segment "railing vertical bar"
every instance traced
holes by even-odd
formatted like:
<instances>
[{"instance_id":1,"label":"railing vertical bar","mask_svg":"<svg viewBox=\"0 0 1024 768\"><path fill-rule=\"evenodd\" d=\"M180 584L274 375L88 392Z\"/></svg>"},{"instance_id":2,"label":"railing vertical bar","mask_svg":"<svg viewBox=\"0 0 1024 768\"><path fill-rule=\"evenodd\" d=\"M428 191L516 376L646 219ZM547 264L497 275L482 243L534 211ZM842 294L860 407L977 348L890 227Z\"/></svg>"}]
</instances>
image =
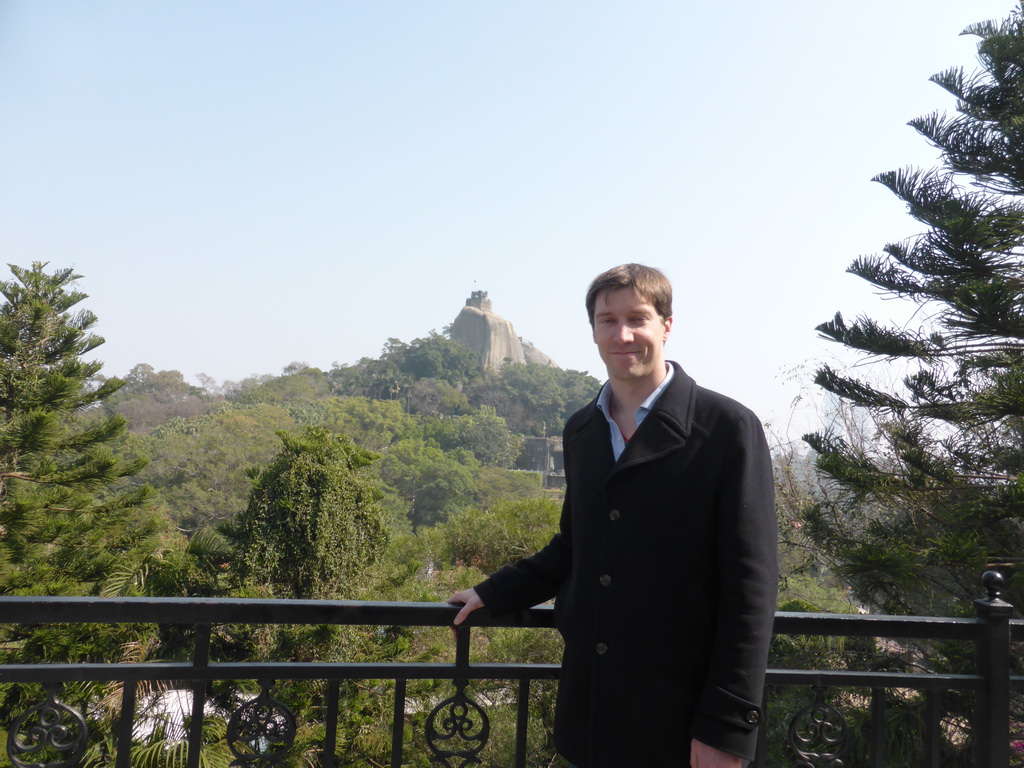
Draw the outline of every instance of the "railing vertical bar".
<instances>
[{"instance_id":1,"label":"railing vertical bar","mask_svg":"<svg viewBox=\"0 0 1024 768\"><path fill-rule=\"evenodd\" d=\"M871 720L870 733L870 768L885 768L885 690L881 688L872 688L871 695L870 716Z\"/></svg>"},{"instance_id":2,"label":"railing vertical bar","mask_svg":"<svg viewBox=\"0 0 1024 768\"><path fill-rule=\"evenodd\" d=\"M193 682L192 691L192 709L188 737L188 749L187 768L199 768L203 736L203 723L207 690L207 681L198 680ZM211 631L211 624L196 624L195 629L195 644L193 656L193 668L204 669L209 666Z\"/></svg>"},{"instance_id":3,"label":"railing vertical bar","mask_svg":"<svg viewBox=\"0 0 1024 768\"><path fill-rule=\"evenodd\" d=\"M328 682L325 734L322 761L322 768L333 768L335 760L337 733L337 724L339 712L339 694L340 684L338 680L332 680Z\"/></svg>"},{"instance_id":4,"label":"railing vertical bar","mask_svg":"<svg viewBox=\"0 0 1024 768\"><path fill-rule=\"evenodd\" d=\"M463 677L468 669L469 661L470 638L471 628L465 625L462 625L456 628L456 657L455 664L457 676Z\"/></svg>"},{"instance_id":5,"label":"railing vertical bar","mask_svg":"<svg viewBox=\"0 0 1024 768\"><path fill-rule=\"evenodd\" d=\"M525 678L519 681L518 690L515 757L515 768L525 768L526 764L528 725L530 680Z\"/></svg>"},{"instance_id":6,"label":"railing vertical bar","mask_svg":"<svg viewBox=\"0 0 1024 768\"><path fill-rule=\"evenodd\" d=\"M988 691L978 691L976 695L976 704L971 724L971 728L974 738L974 764L981 768L986 768L990 765L989 758L989 735L991 731L988 695ZM987 665L985 661L984 641L979 641L977 652L979 670L983 670ZM986 686L990 682L986 680ZM984 670L980 673L985 675Z\"/></svg>"},{"instance_id":7,"label":"railing vertical bar","mask_svg":"<svg viewBox=\"0 0 1024 768\"><path fill-rule=\"evenodd\" d=\"M395 679L395 696L394 701L391 768L401 768L403 755L403 742L407 683L405 679Z\"/></svg>"},{"instance_id":8,"label":"railing vertical bar","mask_svg":"<svg viewBox=\"0 0 1024 768\"><path fill-rule=\"evenodd\" d=\"M929 690L926 694L925 754L926 768L940 768L940 747L941 719L940 698L938 692Z\"/></svg>"},{"instance_id":9,"label":"railing vertical bar","mask_svg":"<svg viewBox=\"0 0 1024 768\"><path fill-rule=\"evenodd\" d=\"M135 715L137 687L137 681L132 680L123 682L120 722L118 728L116 768L129 768L131 761L131 753L133 730Z\"/></svg>"}]
</instances>

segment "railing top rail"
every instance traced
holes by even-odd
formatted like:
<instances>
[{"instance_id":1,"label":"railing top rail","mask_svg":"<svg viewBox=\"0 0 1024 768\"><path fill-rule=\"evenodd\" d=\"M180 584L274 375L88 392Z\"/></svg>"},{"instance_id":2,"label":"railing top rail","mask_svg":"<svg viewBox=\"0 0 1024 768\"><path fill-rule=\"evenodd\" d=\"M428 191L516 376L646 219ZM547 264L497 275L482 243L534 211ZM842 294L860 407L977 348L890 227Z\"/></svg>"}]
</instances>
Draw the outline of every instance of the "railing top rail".
<instances>
[{"instance_id":1,"label":"railing top rail","mask_svg":"<svg viewBox=\"0 0 1024 768\"><path fill-rule=\"evenodd\" d=\"M128 597L120 598L0 596L0 623L148 623L192 625L197 624L253 623L260 624L317 624L443 626L450 625L459 608L445 603L375 602L325 600L274 600L231 598L162 598ZM482 611L474 615L474 624L490 626L553 627L551 608L538 608L494 619Z\"/></svg>"},{"instance_id":2,"label":"railing top rail","mask_svg":"<svg viewBox=\"0 0 1024 768\"><path fill-rule=\"evenodd\" d=\"M0 665L0 682L53 682L90 681L94 682L156 680L164 681L229 680L337 680L344 679L367 680L420 679L434 680L460 678L479 680L556 679L561 665L545 663L474 663L467 665L432 662L390 662L372 663L300 662L231 662L214 664L200 668L184 662L38 664Z\"/></svg>"},{"instance_id":3,"label":"railing top rail","mask_svg":"<svg viewBox=\"0 0 1024 768\"><path fill-rule=\"evenodd\" d=\"M239 623L442 626L450 624L458 609L445 603L334 601L330 600L275 600L232 598L193 598L0 596L0 623L152 623L185 625ZM876 615L778 612L773 629L776 634L905 637L977 640L986 623L979 619ZM494 627L553 627L553 609L549 606L539 606L531 609L495 618L482 609L471 616L470 625ZM1013 621L1014 638L1024 637L1024 622Z\"/></svg>"},{"instance_id":4,"label":"railing top rail","mask_svg":"<svg viewBox=\"0 0 1024 768\"><path fill-rule=\"evenodd\" d=\"M986 622L976 618L962 618L882 615L777 612L773 627L774 634L852 636L976 640L985 632Z\"/></svg>"},{"instance_id":5,"label":"railing top rail","mask_svg":"<svg viewBox=\"0 0 1024 768\"><path fill-rule=\"evenodd\" d=\"M1012 619L1010 622L1011 637L1014 642L1024 642L1024 620L1016 619Z\"/></svg>"}]
</instances>

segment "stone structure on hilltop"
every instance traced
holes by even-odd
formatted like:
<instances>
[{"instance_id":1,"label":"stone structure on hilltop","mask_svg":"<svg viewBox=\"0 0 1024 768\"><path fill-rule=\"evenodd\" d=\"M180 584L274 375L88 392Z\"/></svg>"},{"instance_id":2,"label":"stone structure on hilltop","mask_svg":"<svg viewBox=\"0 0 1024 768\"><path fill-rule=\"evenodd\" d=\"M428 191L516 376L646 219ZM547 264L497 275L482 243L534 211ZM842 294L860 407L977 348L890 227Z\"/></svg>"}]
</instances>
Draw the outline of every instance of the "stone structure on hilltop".
<instances>
[{"instance_id":1,"label":"stone structure on hilltop","mask_svg":"<svg viewBox=\"0 0 1024 768\"><path fill-rule=\"evenodd\" d=\"M522 340L515 332L511 323L493 312L493 306L486 291L474 291L452 324L449 337L468 346L478 354L481 370L496 370L507 362L518 363L528 362L553 367L559 367L552 359L528 342Z\"/></svg>"}]
</instances>

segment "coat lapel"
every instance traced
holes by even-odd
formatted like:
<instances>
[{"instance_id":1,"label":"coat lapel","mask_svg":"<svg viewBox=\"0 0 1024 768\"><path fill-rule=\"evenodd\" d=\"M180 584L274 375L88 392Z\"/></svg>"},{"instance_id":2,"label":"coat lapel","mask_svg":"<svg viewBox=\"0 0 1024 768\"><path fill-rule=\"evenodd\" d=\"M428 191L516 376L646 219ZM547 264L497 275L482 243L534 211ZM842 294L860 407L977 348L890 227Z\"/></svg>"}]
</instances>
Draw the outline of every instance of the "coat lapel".
<instances>
[{"instance_id":1,"label":"coat lapel","mask_svg":"<svg viewBox=\"0 0 1024 768\"><path fill-rule=\"evenodd\" d=\"M604 482L612 470L614 462L609 426L604 416L597 407L596 399L586 406L572 432L566 434L567 441L571 443L571 449L574 455L573 465L581 470L573 475L573 480L578 479L591 484L598 489L603 488Z\"/></svg>"},{"instance_id":2,"label":"coat lapel","mask_svg":"<svg viewBox=\"0 0 1024 768\"><path fill-rule=\"evenodd\" d=\"M675 372L672 380L635 433L611 471L613 475L633 466L654 460L683 447L691 431L696 397L696 383L673 361Z\"/></svg>"}]
</instances>

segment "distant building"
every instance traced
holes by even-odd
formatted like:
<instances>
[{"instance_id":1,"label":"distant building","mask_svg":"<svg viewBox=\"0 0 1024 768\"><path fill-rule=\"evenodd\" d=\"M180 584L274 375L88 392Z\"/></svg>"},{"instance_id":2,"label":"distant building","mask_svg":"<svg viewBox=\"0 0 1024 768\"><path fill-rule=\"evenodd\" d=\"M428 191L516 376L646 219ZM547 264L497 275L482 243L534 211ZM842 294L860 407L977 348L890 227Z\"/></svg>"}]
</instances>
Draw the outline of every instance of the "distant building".
<instances>
[{"instance_id":1,"label":"distant building","mask_svg":"<svg viewBox=\"0 0 1024 768\"><path fill-rule=\"evenodd\" d=\"M564 458L561 437L525 437L523 451L518 462L518 466L529 471L539 472L543 474L544 480L543 484L545 488L560 488L565 486L564 465Z\"/></svg>"},{"instance_id":2,"label":"distant building","mask_svg":"<svg viewBox=\"0 0 1024 768\"><path fill-rule=\"evenodd\" d=\"M466 306L470 306L485 312L493 312L493 305L486 291L473 291L470 298L466 300Z\"/></svg>"}]
</instances>

